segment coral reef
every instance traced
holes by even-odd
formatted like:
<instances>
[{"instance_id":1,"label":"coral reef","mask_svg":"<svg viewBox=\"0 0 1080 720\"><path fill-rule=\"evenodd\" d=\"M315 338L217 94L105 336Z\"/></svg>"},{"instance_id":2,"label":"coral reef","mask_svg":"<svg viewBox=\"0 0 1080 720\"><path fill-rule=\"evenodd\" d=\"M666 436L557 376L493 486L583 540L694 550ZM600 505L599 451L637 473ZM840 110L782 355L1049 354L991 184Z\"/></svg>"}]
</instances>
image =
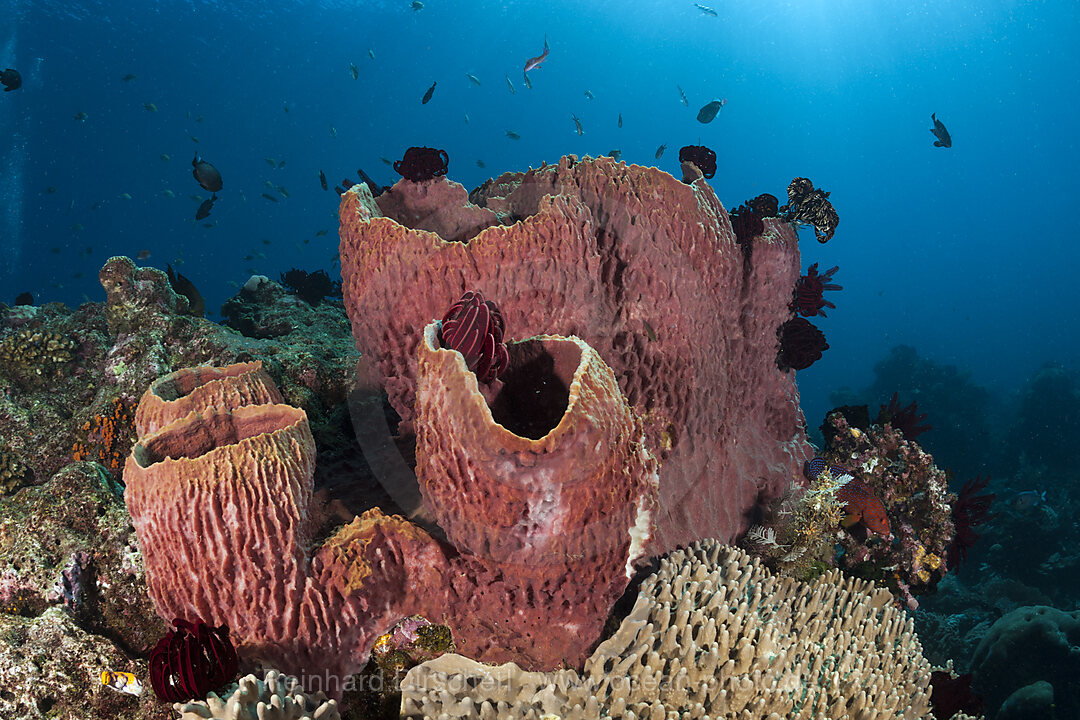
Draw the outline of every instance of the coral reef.
<instances>
[{"instance_id":1,"label":"coral reef","mask_svg":"<svg viewBox=\"0 0 1080 720\"><path fill-rule=\"evenodd\" d=\"M182 720L340 720L336 701L327 699L323 692L305 693L304 688L294 679L270 669L261 680L253 675L248 675L241 679L236 689L224 699L212 692L206 700L173 705Z\"/></svg>"},{"instance_id":2,"label":"coral reef","mask_svg":"<svg viewBox=\"0 0 1080 720\"><path fill-rule=\"evenodd\" d=\"M705 717L784 718L850 717L918 719L928 712L930 670L908 618L891 605L889 592L862 581L843 579L835 570L810 584L772 575L745 553L707 540L663 558L658 571L643 582L633 609L612 636L599 645L580 674L568 669L547 673L526 673L514 664L491 667L457 655L446 655L412 669L403 684L402 715L407 718L530 718L555 716L571 720L598 718L701 718Z\"/></svg>"},{"instance_id":3,"label":"coral reef","mask_svg":"<svg viewBox=\"0 0 1080 720\"><path fill-rule=\"evenodd\" d=\"M645 421L646 448L662 460L659 510L653 553L702 537L734 538L748 526L747 512L762 497L775 496L808 456L793 377L775 368L776 328L783 322L800 263L793 229L779 220L765 220L765 231L753 241L753 263L746 268L726 214L709 185L699 178L687 185L656 169L618 163L609 158L579 160L571 155L555 165L491 179L468 198L463 187L442 179L416 185L402 181L376 202L361 185L343 195L340 211L343 289L358 349L370 360L363 382L386 391L407 436L413 429L418 331L470 288L498 298L509 331L517 338L553 333L582 337L612 367L624 395Z\"/></svg>"},{"instance_id":4,"label":"coral reef","mask_svg":"<svg viewBox=\"0 0 1080 720\"><path fill-rule=\"evenodd\" d=\"M33 471L25 465L19 455L15 450L8 448L4 442L0 439L0 495L10 495L23 486L33 483Z\"/></svg>"},{"instance_id":5,"label":"coral reef","mask_svg":"<svg viewBox=\"0 0 1080 720\"><path fill-rule=\"evenodd\" d=\"M1045 709L1047 696L1056 701L1056 716L1064 718L1080 717L1080 660L1076 648L1080 643L1080 611L1068 612L1045 606L1021 607L997 620L976 649L972 660L973 686L985 698L990 715L1018 718L1040 717L1024 712L1033 712L1035 706ZM1051 687L1032 688L1037 682Z\"/></svg>"},{"instance_id":6,"label":"coral reef","mask_svg":"<svg viewBox=\"0 0 1080 720\"><path fill-rule=\"evenodd\" d=\"M23 388L41 387L57 378L74 358L76 343L73 339L66 337L59 333L42 331L28 328L17 331L0 342L0 373Z\"/></svg>"},{"instance_id":7,"label":"coral reef","mask_svg":"<svg viewBox=\"0 0 1080 720\"><path fill-rule=\"evenodd\" d=\"M105 467L110 472L117 475L122 469L124 460L131 449L135 436L134 411L132 404L116 396L107 404L104 412L94 415L81 426L80 438L73 444L72 455L75 461L94 461Z\"/></svg>"},{"instance_id":8,"label":"coral reef","mask_svg":"<svg viewBox=\"0 0 1080 720\"><path fill-rule=\"evenodd\" d=\"M855 576L874 580L888 587L913 607L917 604L914 596L932 589L947 571L946 556L954 534L951 505L955 498L949 491L946 474L935 466L932 457L889 425L873 425L865 431L852 427L841 412L828 413L826 421L831 439L823 456L829 464L841 464L874 491L884 505L893 533L891 540L856 532L844 532L838 541L842 551L838 556L838 565Z\"/></svg>"}]
</instances>

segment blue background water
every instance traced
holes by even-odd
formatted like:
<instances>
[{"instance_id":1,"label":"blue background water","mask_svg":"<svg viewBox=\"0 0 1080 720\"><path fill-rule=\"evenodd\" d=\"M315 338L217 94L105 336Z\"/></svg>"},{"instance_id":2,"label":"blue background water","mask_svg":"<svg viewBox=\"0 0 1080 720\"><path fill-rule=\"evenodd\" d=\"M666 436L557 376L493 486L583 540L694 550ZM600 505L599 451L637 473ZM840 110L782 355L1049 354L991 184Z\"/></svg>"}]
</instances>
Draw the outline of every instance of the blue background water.
<instances>
[{"instance_id":1,"label":"blue background water","mask_svg":"<svg viewBox=\"0 0 1080 720\"><path fill-rule=\"evenodd\" d=\"M817 425L836 387L867 385L873 364L899 342L916 346L921 355L972 370L976 381L1007 393L1047 360L1079 365L1074 283L1078 254L1076 121L1080 86L1079 5L1073 2L722 2L711 0L720 17L705 16L688 1L490 2L431 0L418 12L406 2L147 3L0 1L0 66L21 69L24 88L0 95L0 301L29 289L39 301L103 299L95 274L108 256L150 250L149 265L172 263L198 285L213 312L253 271L274 276L292 266L329 269L336 250L336 194L321 191L316 174L323 169L332 185L361 167L382 183L398 178L379 158L397 159L410 144L446 148L451 178L471 188L490 176L575 153L597 155L619 148L625 160L678 172L677 151L682 144L705 143L720 156L715 190L728 208L766 191L783 199L788 181L801 174L832 193L842 224L827 246L803 231L803 264L840 265L837 309L819 323L832 347L818 364L798 376L810 425ZM222 170L226 186L206 228L192 221L201 191L190 175L195 150ZM520 80L523 61L541 51L546 32L552 52L527 91ZM955 141L951 150L932 147L931 111L946 123ZM718 96L729 103L709 126L695 121L698 107ZM429 105L418 101L434 79L439 84ZM570 114L581 117L586 134L577 136ZM653 153L662 142L669 148L658 163ZM685 90L691 106L681 104L677 84ZM288 199L263 183L287 187ZM266 157L287 163L271 170Z\"/></svg>"}]
</instances>

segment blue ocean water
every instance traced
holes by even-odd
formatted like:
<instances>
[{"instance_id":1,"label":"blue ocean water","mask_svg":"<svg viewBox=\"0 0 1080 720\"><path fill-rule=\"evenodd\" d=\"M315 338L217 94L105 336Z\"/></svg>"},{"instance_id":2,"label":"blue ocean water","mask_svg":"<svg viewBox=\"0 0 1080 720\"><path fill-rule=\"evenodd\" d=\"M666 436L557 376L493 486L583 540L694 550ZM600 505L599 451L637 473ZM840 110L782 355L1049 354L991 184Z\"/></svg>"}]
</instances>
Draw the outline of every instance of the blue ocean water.
<instances>
[{"instance_id":1,"label":"blue ocean water","mask_svg":"<svg viewBox=\"0 0 1080 720\"><path fill-rule=\"evenodd\" d=\"M291 267L335 269L337 196L318 187L319 169L334 184L360 167L381 183L398 177L380 158L398 159L411 144L446 148L451 178L471 188L497 173L555 161L566 153L600 155L619 148L624 160L678 172L677 148L702 142L717 150L720 168L712 184L728 208L766 191L783 198L790 178L804 175L829 192L842 220L834 240L821 246L803 229L803 264L839 265L837 309L819 323L831 344L822 361L798 375L808 422L815 426L839 386L863 387L873 379L872 366L898 344L913 345L923 357L971 371L974 381L1007 394L1048 360L1077 368L1080 339L1073 289L1077 256L1075 120L1080 87L1079 5L1069 1L918 2L711 2L715 17L683 1L508 2L429 0L416 10L407 2L106 2L3 0L0 65L23 71L23 89L0 95L0 299L29 290L39 302L102 300L95 273L108 256L149 251L148 265L173 265L195 282L214 311L253 272L276 276ZM226 183L206 228L192 218L205 193L192 180L190 158L197 152L221 169ZM552 52L526 90L520 73L525 59L540 53L546 34ZM932 147L931 112L946 123L955 141L950 149ZM715 97L728 100L715 122L696 122L696 109ZM430 104L419 103L432 81L439 83ZM576 134L571 114L580 117L585 134Z\"/></svg>"}]
</instances>

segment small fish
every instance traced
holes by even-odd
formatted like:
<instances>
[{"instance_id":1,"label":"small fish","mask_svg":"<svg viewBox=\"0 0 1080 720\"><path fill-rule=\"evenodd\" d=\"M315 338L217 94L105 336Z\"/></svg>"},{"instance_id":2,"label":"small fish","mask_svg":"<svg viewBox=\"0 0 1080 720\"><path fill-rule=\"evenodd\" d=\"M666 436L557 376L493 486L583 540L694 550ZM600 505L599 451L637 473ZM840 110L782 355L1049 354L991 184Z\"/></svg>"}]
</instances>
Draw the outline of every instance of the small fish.
<instances>
[{"instance_id":1,"label":"small fish","mask_svg":"<svg viewBox=\"0 0 1080 720\"><path fill-rule=\"evenodd\" d=\"M1046 491L1040 491L1030 490L1019 493L1010 501L1010 505L1014 510L1021 511L1026 511L1038 507L1046 503Z\"/></svg>"},{"instance_id":2,"label":"small fish","mask_svg":"<svg viewBox=\"0 0 1080 720\"><path fill-rule=\"evenodd\" d=\"M147 102L149 103L144 103L144 107L147 111L152 112L157 112L158 110L157 105L151 102Z\"/></svg>"},{"instance_id":3,"label":"small fish","mask_svg":"<svg viewBox=\"0 0 1080 720\"><path fill-rule=\"evenodd\" d=\"M425 93L422 98L421 103L426 104L431 100L437 84L437 82L433 82L429 89Z\"/></svg>"},{"instance_id":4,"label":"small fish","mask_svg":"<svg viewBox=\"0 0 1080 720\"><path fill-rule=\"evenodd\" d=\"M79 223L75 223L71 225L71 229L73 232L77 232L81 231L86 228L83 224Z\"/></svg>"},{"instance_id":5,"label":"small fish","mask_svg":"<svg viewBox=\"0 0 1080 720\"><path fill-rule=\"evenodd\" d=\"M607 155L617 161L621 160L621 149L613 149L608 152Z\"/></svg>"},{"instance_id":6,"label":"small fish","mask_svg":"<svg viewBox=\"0 0 1080 720\"><path fill-rule=\"evenodd\" d=\"M223 185L221 174L212 164L201 159L197 152L192 162L193 170L193 176L202 188L208 191L215 192L221 190Z\"/></svg>"},{"instance_id":7,"label":"small fish","mask_svg":"<svg viewBox=\"0 0 1080 720\"><path fill-rule=\"evenodd\" d=\"M12 68L7 68L0 73L0 84L5 85L5 93L19 89L22 85L22 81L21 74L16 70Z\"/></svg>"},{"instance_id":8,"label":"small fish","mask_svg":"<svg viewBox=\"0 0 1080 720\"><path fill-rule=\"evenodd\" d=\"M33 295L29 292L24 292L15 297L15 306L26 306L34 304L34 300Z\"/></svg>"},{"instance_id":9,"label":"small fish","mask_svg":"<svg viewBox=\"0 0 1080 720\"><path fill-rule=\"evenodd\" d=\"M276 169L280 169L284 168L286 164L286 160L283 160L279 161L276 167Z\"/></svg>"},{"instance_id":10,"label":"small fish","mask_svg":"<svg viewBox=\"0 0 1080 720\"><path fill-rule=\"evenodd\" d=\"M374 61L376 57L375 55L374 50L369 48L368 51L369 58Z\"/></svg>"},{"instance_id":11,"label":"small fish","mask_svg":"<svg viewBox=\"0 0 1080 720\"><path fill-rule=\"evenodd\" d=\"M618 114L618 119L617 125L620 130L623 126L623 119L621 113Z\"/></svg>"},{"instance_id":12,"label":"small fish","mask_svg":"<svg viewBox=\"0 0 1080 720\"><path fill-rule=\"evenodd\" d=\"M681 101L685 106L689 107L689 103L686 95L681 86L677 85L677 88L680 95Z\"/></svg>"},{"instance_id":13,"label":"small fish","mask_svg":"<svg viewBox=\"0 0 1080 720\"><path fill-rule=\"evenodd\" d=\"M136 259L140 261L145 261L151 257L151 251L147 249L143 249L137 252Z\"/></svg>"},{"instance_id":14,"label":"small fish","mask_svg":"<svg viewBox=\"0 0 1080 720\"><path fill-rule=\"evenodd\" d=\"M276 159L269 157L264 158L264 159L271 168L276 167L277 162Z\"/></svg>"},{"instance_id":15,"label":"small fish","mask_svg":"<svg viewBox=\"0 0 1080 720\"><path fill-rule=\"evenodd\" d=\"M278 203L279 202L277 198L267 193L261 193L262 197L269 201L276 203Z\"/></svg>"},{"instance_id":16,"label":"small fish","mask_svg":"<svg viewBox=\"0 0 1080 720\"><path fill-rule=\"evenodd\" d=\"M528 59L525 64L523 72L527 74L530 71L539 68L547 58L549 53L548 41L545 33L544 50L540 55Z\"/></svg>"},{"instance_id":17,"label":"small fish","mask_svg":"<svg viewBox=\"0 0 1080 720\"><path fill-rule=\"evenodd\" d=\"M137 697L141 695L143 687L133 673L104 670L101 674L101 681L103 685L122 693L133 695Z\"/></svg>"},{"instance_id":18,"label":"small fish","mask_svg":"<svg viewBox=\"0 0 1080 720\"><path fill-rule=\"evenodd\" d=\"M650 341L657 342L657 336L655 331L651 325L647 321L643 319L642 322L647 335Z\"/></svg>"},{"instance_id":19,"label":"small fish","mask_svg":"<svg viewBox=\"0 0 1080 720\"><path fill-rule=\"evenodd\" d=\"M591 90L585 89L584 94L587 99L593 100L596 98L595 97Z\"/></svg>"},{"instance_id":20,"label":"small fish","mask_svg":"<svg viewBox=\"0 0 1080 720\"><path fill-rule=\"evenodd\" d=\"M199 143L200 141L198 137L193 135L189 135L189 138L195 143Z\"/></svg>"},{"instance_id":21,"label":"small fish","mask_svg":"<svg viewBox=\"0 0 1080 720\"><path fill-rule=\"evenodd\" d=\"M335 126L334 125L330 125L329 130L331 137L336 138L337 136L337 131Z\"/></svg>"},{"instance_id":22,"label":"small fish","mask_svg":"<svg viewBox=\"0 0 1080 720\"><path fill-rule=\"evenodd\" d=\"M187 298L189 302L189 314L199 317L203 317L205 313L205 301L194 285L191 280L178 273L174 273L171 265L167 264L167 275L173 290L178 294Z\"/></svg>"},{"instance_id":23,"label":"small fish","mask_svg":"<svg viewBox=\"0 0 1080 720\"><path fill-rule=\"evenodd\" d=\"M320 230L315 233L316 237L322 237L328 234L329 231L325 229L321 230Z\"/></svg>"},{"instance_id":24,"label":"small fish","mask_svg":"<svg viewBox=\"0 0 1080 720\"><path fill-rule=\"evenodd\" d=\"M385 164L389 166L393 166L393 161L385 157L380 157L381 161Z\"/></svg>"},{"instance_id":25,"label":"small fish","mask_svg":"<svg viewBox=\"0 0 1080 720\"><path fill-rule=\"evenodd\" d=\"M512 140L519 140L521 136L517 133L511 130L506 130L505 135L508 138Z\"/></svg>"},{"instance_id":26,"label":"small fish","mask_svg":"<svg viewBox=\"0 0 1080 720\"><path fill-rule=\"evenodd\" d=\"M477 86L481 86L482 84L480 80L473 74L469 73L466 73L466 77L474 84Z\"/></svg>"},{"instance_id":27,"label":"small fish","mask_svg":"<svg viewBox=\"0 0 1080 720\"><path fill-rule=\"evenodd\" d=\"M572 114L571 116L576 128L576 132L580 137L584 133L581 121L576 115Z\"/></svg>"},{"instance_id":28,"label":"small fish","mask_svg":"<svg viewBox=\"0 0 1080 720\"><path fill-rule=\"evenodd\" d=\"M482 169L486 168L486 166L483 160L479 159L476 162L477 167Z\"/></svg>"},{"instance_id":29,"label":"small fish","mask_svg":"<svg viewBox=\"0 0 1080 720\"><path fill-rule=\"evenodd\" d=\"M59 190L54 186L49 186L43 191L47 194L54 194Z\"/></svg>"},{"instance_id":30,"label":"small fish","mask_svg":"<svg viewBox=\"0 0 1080 720\"><path fill-rule=\"evenodd\" d=\"M319 172L319 178L321 187L324 191L328 191L328 185L325 174L321 169Z\"/></svg>"},{"instance_id":31,"label":"small fish","mask_svg":"<svg viewBox=\"0 0 1080 720\"><path fill-rule=\"evenodd\" d=\"M716 116L719 111L726 103L726 99L715 99L702 107L697 116L697 120L704 124L710 123Z\"/></svg>"},{"instance_id":32,"label":"small fish","mask_svg":"<svg viewBox=\"0 0 1080 720\"><path fill-rule=\"evenodd\" d=\"M264 180L264 184L267 188L272 190L276 188L275 187L274 183L269 180Z\"/></svg>"},{"instance_id":33,"label":"small fish","mask_svg":"<svg viewBox=\"0 0 1080 720\"><path fill-rule=\"evenodd\" d=\"M507 73L505 77L510 94L516 94L516 90L511 80Z\"/></svg>"},{"instance_id":34,"label":"small fish","mask_svg":"<svg viewBox=\"0 0 1080 720\"><path fill-rule=\"evenodd\" d=\"M289 113L290 112L290 108L287 102L288 101L283 101L283 109L285 113Z\"/></svg>"},{"instance_id":35,"label":"small fish","mask_svg":"<svg viewBox=\"0 0 1080 720\"><path fill-rule=\"evenodd\" d=\"M464 120L465 124L469 124L470 123L470 119L468 113L465 113L464 116Z\"/></svg>"},{"instance_id":36,"label":"small fish","mask_svg":"<svg viewBox=\"0 0 1080 720\"><path fill-rule=\"evenodd\" d=\"M171 160L171 156L168 154L162 153L159 157L162 161L166 161L166 162Z\"/></svg>"},{"instance_id":37,"label":"small fish","mask_svg":"<svg viewBox=\"0 0 1080 720\"><path fill-rule=\"evenodd\" d=\"M170 189L167 188L162 191L162 194L169 198L174 198L175 196L175 192Z\"/></svg>"},{"instance_id":38,"label":"small fish","mask_svg":"<svg viewBox=\"0 0 1080 720\"><path fill-rule=\"evenodd\" d=\"M132 196L128 193L125 192L118 195L117 198L120 199L127 200L131 200Z\"/></svg>"},{"instance_id":39,"label":"small fish","mask_svg":"<svg viewBox=\"0 0 1080 720\"><path fill-rule=\"evenodd\" d=\"M189 196L190 199L196 202L200 202L200 203L204 200L203 196L197 194L193 194Z\"/></svg>"},{"instance_id":40,"label":"small fish","mask_svg":"<svg viewBox=\"0 0 1080 720\"><path fill-rule=\"evenodd\" d=\"M936 147L951 148L952 144L951 137L944 124L936 118L936 113L932 113L932 119L934 126L931 131L937 139L933 144Z\"/></svg>"},{"instance_id":41,"label":"small fish","mask_svg":"<svg viewBox=\"0 0 1080 720\"><path fill-rule=\"evenodd\" d=\"M655 159L660 160L663 155L666 148L666 144L661 144L657 149L654 154Z\"/></svg>"},{"instance_id":42,"label":"small fish","mask_svg":"<svg viewBox=\"0 0 1080 720\"><path fill-rule=\"evenodd\" d=\"M287 190L284 186L277 186L277 190L284 198L288 198L289 194Z\"/></svg>"},{"instance_id":43,"label":"small fish","mask_svg":"<svg viewBox=\"0 0 1080 720\"><path fill-rule=\"evenodd\" d=\"M532 88L531 82L527 75L528 74L523 74L523 83L526 88L531 90Z\"/></svg>"},{"instance_id":44,"label":"small fish","mask_svg":"<svg viewBox=\"0 0 1080 720\"><path fill-rule=\"evenodd\" d=\"M836 491L836 498L845 503L845 508L848 514L844 521L845 525L850 525L861 521L867 529L881 536L887 536L891 533L889 520L883 504L870 486L856 478L852 478Z\"/></svg>"},{"instance_id":45,"label":"small fish","mask_svg":"<svg viewBox=\"0 0 1080 720\"><path fill-rule=\"evenodd\" d=\"M357 80L359 75L359 69L357 65L353 63L349 63L349 70L351 75L354 80Z\"/></svg>"},{"instance_id":46,"label":"small fish","mask_svg":"<svg viewBox=\"0 0 1080 720\"><path fill-rule=\"evenodd\" d=\"M196 117L195 122L200 123L203 121L204 117L204 116L200 114Z\"/></svg>"},{"instance_id":47,"label":"small fish","mask_svg":"<svg viewBox=\"0 0 1080 720\"><path fill-rule=\"evenodd\" d=\"M694 6L702 12L703 14L714 17L718 17L718 13L712 8L698 3L694 3Z\"/></svg>"},{"instance_id":48,"label":"small fish","mask_svg":"<svg viewBox=\"0 0 1080 720\"><path fill-rule=\"evenodd\" d=\"M412 0L410 6L414 12L421 11L424 7L424 3L419 0Z\"/></svg>"},{"instance_id":49,"label":"small fish","mask_svg":"<svg viewBox=\"0 0 1080 720\"><path fill-rule=\"evenodd\" d=\"M204 222L206 223L202 223L202 227L207 228L212 228L216 226L216 222Z\"/></svg>"},{"instance_id":50,"label":"small fish","mask_svg":"<svg viewBox=\"0 0 1080 720\"><path fill-rule=\"evenodd\" d=\"M138 77L134 74L130 73L122 77L122 81L124 82L128 82L132 81Z\"/></svg>"},{"instance_id":51,"label":"small fish","mask_svg":"<svg viewBox=\"0 0 1080 720\"><path fill-rule=\"evenodd\" d=\"M85 112L80 111L73 116L76 121L85 123L89 115Z\"/></svg>"},{"instance_id":52,"label":"small fish","mask_svg":"<svg viewBox=\"0 0 1080 720\"><path fill-rule=\"evenodd\" d=\"M216 192L211 198L204 201L199 207L195 215L195 220L202 220L209 216L214 204L217 201Z\"/></svg>"}]
</instances>

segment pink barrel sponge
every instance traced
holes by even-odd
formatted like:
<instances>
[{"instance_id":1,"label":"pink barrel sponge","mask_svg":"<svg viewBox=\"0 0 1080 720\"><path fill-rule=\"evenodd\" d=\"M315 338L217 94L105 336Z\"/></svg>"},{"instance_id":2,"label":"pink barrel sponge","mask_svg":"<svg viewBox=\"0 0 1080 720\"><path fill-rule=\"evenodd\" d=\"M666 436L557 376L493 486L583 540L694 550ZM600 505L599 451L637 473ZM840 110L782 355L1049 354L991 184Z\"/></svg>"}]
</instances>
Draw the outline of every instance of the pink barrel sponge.
<instances>
[{"instance_id":1,"label":"pink barrel sponge","mask_svg":"<svg viewBox=\"0 0 1080 720\"><path fill-rule=\"evenodd\" d=\"M758 500L778 492L810 457L793 374L776 368L777 329L789 315L790 291L799 276L798 240L789 225L770 218L748 254L736 244L728 216L708 184L699 178L686 185L658 169L621 164L609 158L579 160L571 155L554 165L495 178L468 196L462 187L441 177L421 186L400 182L376 203L361 185L343 195L340 208L343 291L358 349L369 358L367 382L385 388L407 434L416 415L417 355L421 329L444 313L467 289L497 301L506 321L507 341L549 333L582 338L612 369L624 396L643 419L646 448L661 461L657 529L649 550L656 554L707 536L731 541L746 529L748 513Z\"/></svg>"}]
</instances>

